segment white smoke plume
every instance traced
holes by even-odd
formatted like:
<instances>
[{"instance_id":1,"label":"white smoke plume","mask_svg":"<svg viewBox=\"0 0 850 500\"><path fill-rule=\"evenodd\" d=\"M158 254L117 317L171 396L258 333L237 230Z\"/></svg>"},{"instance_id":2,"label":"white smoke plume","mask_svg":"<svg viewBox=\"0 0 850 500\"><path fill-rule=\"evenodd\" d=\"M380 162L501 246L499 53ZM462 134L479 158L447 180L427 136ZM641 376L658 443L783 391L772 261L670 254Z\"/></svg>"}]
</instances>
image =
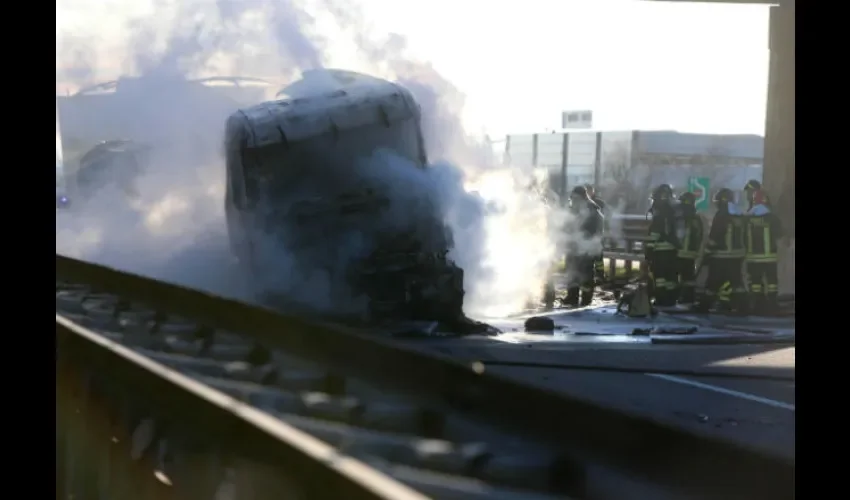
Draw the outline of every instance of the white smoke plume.
<instances>
[{"instance_id":1,"label":"white smoke plume","mask_svg":"<svg viewBox=\"0 0 850 500\"><path fill-rule=\"evenodd\" d=\"M463 95L430 65L408 58L403 37L375 38L363 21L366 17L348 4L343 9L333 0L316 0L310 3L291 0L192 1L162 0L133 3L133 9L105 9L102 5L66 0L57 3L57 81L83 86L127 75L140 76L138 93L114 94L112 114L115 127L155 146L154 162L137 184L138 197L128 204L123 194L113 189L79 204L71 214L57 214L57 252L224 294L244 297L243 281L232 264L223 211L224 173L221 143L225 118L238 104L204 98L197 88L172 84L180 79L219 75L258 76L280 82L293 81L302 71L334 65L400 81L414 93L422 108L426 140L432 165L427 177L416 181L417 186L427 186L438 199L447 222L453 228L456 247L452 255L466 272L466 313L481 316L499 316L519 310L530 296L539 293L562 241L558 241L563 216L529 189L531 173L497 165L489 145L473 142L462 127ZM333 302L333 283L322 284L302 272L289 286L310 282L327 302ZM375 159L387 172L406 167L398 160L378 155ZM83 130L62 130L65 138L87 132ZM107 25L100 38L83 36ZM74 23L60 19L71 12ZM335 33L333 40L321 33Z\"/></svg>"}]
</instances>

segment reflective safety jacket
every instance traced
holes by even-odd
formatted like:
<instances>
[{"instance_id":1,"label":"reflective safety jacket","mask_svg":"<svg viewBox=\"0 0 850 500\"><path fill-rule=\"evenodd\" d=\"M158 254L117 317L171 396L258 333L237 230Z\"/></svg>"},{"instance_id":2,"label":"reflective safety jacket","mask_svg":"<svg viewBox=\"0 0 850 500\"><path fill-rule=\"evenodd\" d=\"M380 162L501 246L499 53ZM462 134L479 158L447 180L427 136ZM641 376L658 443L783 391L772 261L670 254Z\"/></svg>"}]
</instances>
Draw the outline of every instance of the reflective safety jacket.
<instances>
[{"instance_id":1,"label":"reflective safety jacket","mask_svg":"<svg viewBox=\"0 0 850 500\"><path fill-rule=\"evenodd\" d=\"M778 258L778 241L783 235L781 224L777 216L765 205L755 205L747 214L745 221L746 261L751 262L777 262Z\"/></svg>"},{"instance_id":2,"label":"reflective safety jacket","mask_svg":"<svg viewBox=\"0 0 850 500\"><path fill-rule=\"evenodd\" d=\"M727 211L720 211L715 215L710 228L709 237L706 247L706 255L716 258L743 258L746 254L746 248L744 242L744 234L745 218L735 206L730 203Z\"/></svg>"},{"instance_id":3,"label":"reflective safety jacket","mask_svg":"<svg viewBox=\"0 0 850 500\"><path fill-rule=\"evenodd\" d=\"M705 235L705 227L703 219L698 215L683 217L683 233L680 240L680 247L678 253L678 257L694 259L698 258L703 242Z\"/></svg>"},{"instance_id":4,"label":"reflective safety jacket","mask_svg":"<svg viewBox=\"0 0 850 500\"><path fill-rule=\"evenodd\" d=\"M675 219L675 213L671 206L668 210L666 207L659 210L654 210L652 214L652 219L649 228L649 237L645 244L647 256L656 251L666 251L677 250L679 246L679 242L676 234Z\"/></svg>"}]
</instances>

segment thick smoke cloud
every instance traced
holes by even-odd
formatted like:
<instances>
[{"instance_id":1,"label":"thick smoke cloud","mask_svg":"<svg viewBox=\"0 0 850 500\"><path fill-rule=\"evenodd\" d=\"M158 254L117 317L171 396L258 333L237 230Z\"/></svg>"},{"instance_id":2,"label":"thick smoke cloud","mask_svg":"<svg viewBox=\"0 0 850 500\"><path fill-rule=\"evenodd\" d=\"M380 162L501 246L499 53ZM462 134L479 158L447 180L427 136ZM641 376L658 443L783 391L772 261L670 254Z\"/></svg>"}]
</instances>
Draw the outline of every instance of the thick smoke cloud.
<instances>
[{"instance_id":1,"label":"thick smoke cloud","mask_svg":"<svg viewBox=\"0 0 850 500\"><path fill-rule=\"evenodd\" d=\"M308 5L290 0L194 1L158 0L113 22L124 27L103 40L69 35L57 16L57 80L81 86L111 79L123 74L139 76L136 91L115 94L110 110L116 128L155 145L153 162L136 187L138 196L130 201L118 190L108 190L78 206L72 214L57 214L57 251L223 294L247 298L243 278L232 264L223 211L224 176L221 143L225 119L240 103L213 98L194 87L175 85L179 79L221 74L269 77L281 82L291 81L304 71L325 67L342 45L355 45L359 58L349 68L400 81L414 93L423 109L424 131L432 167L427 175L418 179L408 176L405 162L378 152L373 159L373 171L407 189L396 192L420 193L436 200L447 223L452 227L456 246L452 256L466 270L467 313L479 315L501 315L518 310L530 295L538 293L558 248L564 248L560 228L565 216L530 190L531 172L498 167L489 146L469 139L461 124L464 95L428 64L408 59L404 37L375 38L363 21L365 16L351 7L331 0L319 0ZM303 295L332 306L340 303L334 280L323 280L281 256L281 267L290 267L288 272L275 271ZM92 32L103 20L100 8L85 10L77 5L75 13ZM85 134L86 130L63 130L63 137ZM325 33L336 32L334 40L321 36ZM86 32L77 24L73 32ZM306 294L305 283L315 290Z\"/></svg>"}]
</instances>

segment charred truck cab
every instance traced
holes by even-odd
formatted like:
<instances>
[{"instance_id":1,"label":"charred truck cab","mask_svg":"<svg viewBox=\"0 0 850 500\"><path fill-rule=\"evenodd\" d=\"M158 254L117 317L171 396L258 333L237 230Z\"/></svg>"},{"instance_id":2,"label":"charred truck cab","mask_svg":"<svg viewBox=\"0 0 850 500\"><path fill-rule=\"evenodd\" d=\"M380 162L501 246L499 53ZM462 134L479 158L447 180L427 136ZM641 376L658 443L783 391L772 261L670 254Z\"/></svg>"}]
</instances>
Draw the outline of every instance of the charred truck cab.
<instances>
[{"instance_id":1,"label":"charred truck cab","mask_svg":"<svg viewBox=\"0 0 850 500\"><path fill-rule=\"evenodd\" d=\"M366 315L369 320L406 319L456 322L463 317L463 271L446 257L452 245L451 234L436 210L406 214L417 221L404 226L383 223L396 207L391 207L392 194L382 184L363 182L374 154L381 149L400 159L407 168L427 169L418 105L409 91L397 84L363 75L329 71L322 78L337 78L331 91L259 104L233 113L226 124L225 140L227 181L225 205L230 246L258 299L268 303L275 294L298 294L286 280L305 270L318 270L330 277L331 286L347 290L352 301L365 300L366 306L357 314ZM307 76L291 87L304 89Z\"/></svg>"}]
</instances>

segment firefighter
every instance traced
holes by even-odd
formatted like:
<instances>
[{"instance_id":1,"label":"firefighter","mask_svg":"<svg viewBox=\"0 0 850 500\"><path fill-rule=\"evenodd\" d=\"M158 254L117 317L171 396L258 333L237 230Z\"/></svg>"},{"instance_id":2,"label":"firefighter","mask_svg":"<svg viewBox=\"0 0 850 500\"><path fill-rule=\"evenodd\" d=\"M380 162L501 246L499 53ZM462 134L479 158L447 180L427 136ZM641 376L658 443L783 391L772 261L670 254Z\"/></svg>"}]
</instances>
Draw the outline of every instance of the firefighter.
<instances>
[{"instance_id":1,"label":"firefighter","mask_svg":"<svg viewBox=\"0 0 850 500\"><path fill-rule=\"evenodd\" d=\"M602 249L601 238L604 219L597 205L590 199L585 186L577 186L572 190L569 200L569 209L573 216L571 223L575 229L569 232L568 249L566 260L566 268L568 283L567 296L565 300L565 306L586 306L591 304L595 286L595 261L601 257Z\"/></svg>"},{"instance_id":2,"label":"firefighter","mask_svg":"<svg viewBox=\"0 0 850 500\"><path fill-rule=\"evenodd\" d=\"M749 209L746 215L744 238L746 245L746 266L749 284L750 300L753 311L757 314L771 314L778 308L778 240L783 237L782 229L779 219L773 212L767 194L759 187L747 191Z\"/></svg>"},{"instance_id":3,"label":"firefighter","mask_svg":"<svg viewBox=\"0 0 850 500\"><path fill-rule=\"evenodd\" d=\"M645 255L652 286L656 306L663 307L675 306L676 302L677 261L678 239L676 233L675 223L674 198L672 188L669 184L662 184L653 190L651 197L652 204L648 213L653 216L649 227L649 237L645 244Z\"/></svg>"},{"instance_id":4,"label":"firefighter","mask_svg":"<svg viewBox=\"0 0 850 500\"><path fill-rule=\"evenodd\" d=\"M598 197L592 184L585 184L584 187L590 200L597 205L599 211L604 217L606 204L602 199ZM604 262L602 252L594 262L594 270L597 282L601 282L604 278L605 270ZM607 220L603 220L603 234L609 234L609 229L607 224Z\"/></svg>"},{"instance_id":5,"label":"firefighter","mask_svg":"<svg viewBox=\"0 0 850 500\"><path fill-rule=\"evenodd\" d=\"M761 184L758 180L752 179L747 182L744 188L748 204L747 211L752 210L753 206L753 193L758 190L762 190Z\"/></svg>"},{"instance_id":6,"label":"firefighter","mask_svg":"<svg viewBox=\"0 0 850 500\"><path fill-rule=\"evenodd\" d=\"M708 270L705 293L697 307L698 311L707 312L716 300L722 310L744 312L746 308L743 298L746 292L743 281L743 266L746 250L744 243L744 222L741 212L735 204L732 191L724 187L715 196L713 200L717 208L709 233L704 256Z\"/></svg>"},{"instance_id":7,"label":"firefighter","mask_svg":"<svg viewBox=\"0 0 850 500\"><path fill-rule=\"evenodd\" d=\"M679 215L677 236L680 243L677 256L677 267L679 294L679 302L685 304L693 304L695 300L696 276L696 262L700 254L705 233L705 226L702 218L695 212L696 197L694 193L686 192L679 196Z\"/></svg>"},{"instance_id":8,"label":"firefighter","mask_svg":"<svg viewBox=\"0 0 850 500\"><path fill-rule=\"evenodd\" d=\"M585 189L588 195L588 198L596 204L599 208L600 212L604 215L604 213L606 206L605 202L600 198L596 195L594 186L590 184L585 184Z\"/></svg>"}]
</instances>

